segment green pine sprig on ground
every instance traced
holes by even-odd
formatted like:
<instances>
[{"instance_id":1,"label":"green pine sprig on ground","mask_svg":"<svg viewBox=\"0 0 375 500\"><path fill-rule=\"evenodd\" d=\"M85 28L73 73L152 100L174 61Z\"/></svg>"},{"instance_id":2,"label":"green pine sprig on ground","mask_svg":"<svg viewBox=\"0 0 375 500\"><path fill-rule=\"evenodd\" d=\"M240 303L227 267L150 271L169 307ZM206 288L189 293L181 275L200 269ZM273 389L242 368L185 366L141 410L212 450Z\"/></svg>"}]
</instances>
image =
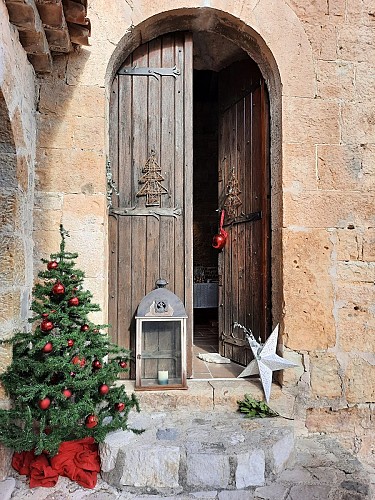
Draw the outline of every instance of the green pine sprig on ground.
<instances>
[{"instance_id":1,"label":"green pine sprig on ground","mask_svg":"<svg viewBox=\"0 0 375 500\"><path fill-rule=\"evenodd\" d=\"M51 255L49 260L43 259L46 268L37 275L39 279L33 290L31 332L17 332L9 342L13 345L13 360L7 370L0 376L0 380L11 400L11 409L0 409L0 442L16 451L34 450L38 454L46 451L52 456L57 453L60 442L92 436L101 443L109 432L128 428L127 421L130 410L139 411L138 401L134 395L129 396L122 385L115 385L119 372L127 372L131 352L112 343L106 331L108 325L97 325L89 319L90 312L101 310L99 306L91 302L92 294L83 288L85 273L74 266L78 254L65 251L67 232L60 225L61 243L59 252Z\"/></svg>"},{"instance_id":2,"label":"green pine sprig on ground","mask_svg":"<svg viewBox=\"0 0 375 500\"><path fill-rule=\"evenodd\" d=\"M237 400L238 407L238 411L244 414L245 418L256 418L275 417L280 415L273 410L263 401L259 401L253 398L249 394L245 394L243 400Z\"/></svg>"}]
</instances>

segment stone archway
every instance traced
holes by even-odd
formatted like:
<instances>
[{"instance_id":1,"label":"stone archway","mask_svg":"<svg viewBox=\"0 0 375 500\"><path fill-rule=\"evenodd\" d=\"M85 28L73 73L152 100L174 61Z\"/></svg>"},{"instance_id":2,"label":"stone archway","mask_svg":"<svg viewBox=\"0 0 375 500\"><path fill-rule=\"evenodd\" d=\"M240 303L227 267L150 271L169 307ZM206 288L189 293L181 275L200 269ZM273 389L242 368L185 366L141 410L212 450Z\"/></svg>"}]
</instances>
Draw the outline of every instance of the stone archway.
<instances>
[{"instance_id":1,"label":"stone archway","mask_svg":"<svg viewBox=\"0 0 375 500\"><path fill-rule=\"evenodd\" d=\"M9 23L6 5L0 4L0 46L5 48L0 53L0 339L10 338L17 330L28 328L28 313L33 277L32 241L34 174L36 131L35 119L36 99L36 88L34 72L19 41L16 33ZM9 450L0 446L0 480L5 479L10 462ZM0 350L0 372L4 371L12 358L10 348L2 346ZM2 387L0 387L0 401L7 399Z\"/></svg>"},{"instance_id":2,"label":"stone archway","mask_svg":"<svg viewBox=\"0 0 375 500\"><path fill-rule=\"evenodd\" d=\"M244 50L258 64L266 83L270 98L270 156L272 192L271 210L272 214L272 299L274 316L278 321L282 318L283 298L282 254L282 174L283 170L282 159L282 114L284 98L290 96L307 97L312 98L314 94L314 73L311 48L300 21L292 10L282 1L273 2L271 10L267 1L261 1L249 6L238 14L238 8L229 1L225 11L214 8L216 2L212 1L210 7L190 8L178 8L178 2L170 2L170 11L158 12L156 7L142 6L137 10L138 24L127 32L120 40L109 62L106 77L108 90L118 67L132 51L143 43L168 32L185 31L214 33L224 37ZM279 42L288 35L288 48ZM276 16L278 20L276 27L273 21Z\"/></svg>"}]
</instances>

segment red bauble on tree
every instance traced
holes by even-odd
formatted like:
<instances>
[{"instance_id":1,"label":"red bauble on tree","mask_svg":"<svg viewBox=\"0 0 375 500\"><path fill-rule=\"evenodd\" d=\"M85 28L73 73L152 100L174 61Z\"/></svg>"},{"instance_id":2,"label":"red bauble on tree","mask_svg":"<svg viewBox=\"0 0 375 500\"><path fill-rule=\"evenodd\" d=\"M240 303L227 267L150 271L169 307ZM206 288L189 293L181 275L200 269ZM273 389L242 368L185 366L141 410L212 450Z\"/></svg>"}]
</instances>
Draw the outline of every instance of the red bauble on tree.
<instances>
[{"instance_id":1,"label":"red bauble on tree","mask_svg":"<svg viewBox=\"0 0 375 500\"><path fill-rule=\"evenodd\" d=\"M49 320L45 319L41 322L40 329L45 332L50 331L54 328L54 324Z\"/></svg>"},{"instance_id":2,"label":"red bauble on tree","mask_svg":"<svg viewBox=\"0 0 375 500\"><path fill-rule=\"evenodd\" d=\"M82 325L80 329L82 332L86 332L90 329L89 325L85 324L83 325Z\"/></svg>"},{"instance_id":3,"label":"red bauble on tree","mask_svg":"<svg viewBox=\"0 0 375 500\"><path fill-rule=\"evenodd\" d=\"M74 340L72 339L68 339L67 344L68 347L73 347L74 345Z\"/></svg>"},{"instance_id":4,"label":"red bauble on tree","mask_svg":"<svg viewBox=\"0 0 375 500\"><path fill-rule=\"evenodd\" d=\"M79 305L79 301L78 297L71 297L73 298L69 299L68 304L71 308L73 306L77 306Z\"/></svg>"},{"instance_id":5,"label":"red bauble on tree","mask_svg":"<svg viewBox=\"0 0 375 500\"><path fill-rule=\"evenodd\" d=\"M43 410L47 410L50 406L51 402L51 400L47 397L38 402L38 404L39 408Z\"/></svg>"},{"instance_id":6,"label":"red bauble on tree","mask_svg":"<svg viewBox=\"0 0 375 500\"><path fill-rule=\"evenodd\" d=\"M114 406L115 410L120 412L124 410L125 408L125 403L121 402L114 404Z\"/></svg>"},{"instance_id":7,"label":"red bauble on tree","mask_svg":"<svg viewBox=\"0 0 375 500\"><path fill-rule=\"evenodd\" d=\"M99 394L103 395L103 396L107 394L108 394L108 393L110 389L108 385L106 384L102 384L101 386L100 384L99 390Z\"/></svg>"},{"instance_id":8,"label":"red bauble on tree","mask_svg":"<svg viewBox=\"0 0 375 500\"><path fill-rule=\"evenodd\" d=\"M72 395L72 391L70 389L66 388L62 390L62 394L67 398L70 398Z\"/></svg>"},{"instance_id":9,"label":"red bauble on tree","mask_svg":"<svg viewBox=\"0 0 375 500\"><path fill-rule=\"evenodd\" d=\"M85 366L86 361L85 358L81 358L78 356L74 356L72 359L72 363L75 365L80 365L81 367Z\"/></svg>"},{"instance_id":10,"label":"red bauble on tree","mask_svg":"<svg viewBox=\"0 0 375 500\"><path fill-rule=\"evenodd\" d=\"M41 317L42 315L42 318L48 318L49 314L47 313L42 313Z\"/></svg>"},{"instance_id":11,"label":"red bauble on tree","mask_svg":"<svg viewBox=\"0 0 375 500\"><path fill-rule=\"evenodd\" d=\"M98 370L102 368L102 365L100 361L96 359L92 362L92 367L94 370Z\"/></svg>"},{"instance_id":12,"label":"red bauble on tree","mask_svg":"<svg viewBox=\"0 0 375 500\"><path fill-rule=\"evenodd\" d=\"M119 366L123 369L127 368L127 364L126 362L122 360L122 361L119 362Z\"/></svg>"},{"instance_id":13,"label":"red bauble on tree","mask_svg":"<svg viewBox=\"0 0 375 500\"><path fill-rule=\"evenodd\" d=\"M49 263L48 261L47 268L49 270L53 270L58 268L58 262L54 261L50 261Z\"/></svg>"},{"instance_id":14,"label":"red bauble on tree","mask_svg":"<svg viewBox=\"0 0 375 500\"><path fill-rule=\"evenodd\" d=\"M52 342L47 342L43 348L42 349L43 353L48 353L52 352L53 348L53 346Z\"/></svg>"},{"instance_id":15,"label":"red bauble on tree","mask_svg":"<svg viewBox=\"0 0 375 500\"><path fill-rule=\"evenodd\" d=\"M65 289L64 285L60 282L57 282L52 288L52 293L56 295L61 295L65 293Z\"/></svg>"},{"instance_id":16,"label":"red bauble on tree","mask_svg":"<svg viewBox=\"0 0 375 500\"><path fill-rule=\"evenodd\" d=\"M90 414L92 415L88 415L85 420L85 426L88 428L93 428L97 426L98 424L98 418L96 415Z\"/></svg>"}]
</instances>

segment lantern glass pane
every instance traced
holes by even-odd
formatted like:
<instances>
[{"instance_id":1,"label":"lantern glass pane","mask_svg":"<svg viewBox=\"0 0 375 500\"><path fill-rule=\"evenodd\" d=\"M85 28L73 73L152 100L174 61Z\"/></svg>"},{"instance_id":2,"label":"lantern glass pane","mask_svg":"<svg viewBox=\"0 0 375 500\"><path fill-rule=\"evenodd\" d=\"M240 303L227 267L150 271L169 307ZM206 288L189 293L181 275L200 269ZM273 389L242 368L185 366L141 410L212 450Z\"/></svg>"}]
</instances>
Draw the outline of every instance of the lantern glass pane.
<instances>
[{"instance_id":1,"label":"lantern glass pane","mask_svg":"<svg viewBox=\"0 0 375 500\"><path fill-rule=\"evenodd\" d=\"M182 376L181 341L181 321L142 321L142 351L141 380L142 386L153 385L166 385L181 384Z\"/></svg>"}]
</instances>

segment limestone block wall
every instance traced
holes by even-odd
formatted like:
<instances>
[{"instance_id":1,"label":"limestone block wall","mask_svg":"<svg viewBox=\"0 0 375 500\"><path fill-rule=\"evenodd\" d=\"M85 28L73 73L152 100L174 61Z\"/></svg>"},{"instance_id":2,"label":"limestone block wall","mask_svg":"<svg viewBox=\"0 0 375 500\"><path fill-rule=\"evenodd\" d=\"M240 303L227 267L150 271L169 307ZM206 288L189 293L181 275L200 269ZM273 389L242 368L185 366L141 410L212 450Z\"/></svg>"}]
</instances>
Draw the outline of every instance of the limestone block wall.
<instances>
[{"instance_id":1,"label":"limestone block wall","mask_svg":"<svg viewBox=\"0 0 375 500\"><path fill-rule=\"evenodd\" d=\"M9 24L8 13L3 0L0 0L0 339L9 338L16 331L27 327L30 293L33 280L32 236L33 214L33 199L36 135L35 111L36 107L36 85L34 72L18 39L18 32ZM0 480L5 478L9 464L9 451L0 446ZM0 346L0 372L4 371L11 358L10 348ZM8 401L1 386L0 389L0 405L7 405Z\"/></svg>"},{"instance_id":2,"label":"limestone block wall","mask_svg":"<svg viewBox=\"0 0 375 500\"><path fill-rule=\"evenodd\" d=\"M375 129L374 110L375 41L374 36L375 12L371 0L317 0L310 2L303 0L210 0L203 3L196 0L157 1L93 0L89 3L89 16L92 22L91 46L79 49L69 55L55 58L53 73L40 79L40 94L37 120L38 136L34 233L36 270L41 258L56 250L59 242L58 226L61 221L71 236L67 247L80 253L78 265L87 272L87 284L103 308L99 321L106 321L107 267L107 228L105 160L108 141L108 89L118 66L136 46L170 28L220 32L245 48L260 66L268 85L271 103L271 145L273 244L273 286L274 320L282 323L284 355L299 361L299 369L284 371L282 378L283 388L296 394L296 408L306 410L309 430L340 432L350 447L367 457L375 445L364 444L371 407L375 403L374 306L375 250L374 192Z\"/></svg>"}]
</instances>

